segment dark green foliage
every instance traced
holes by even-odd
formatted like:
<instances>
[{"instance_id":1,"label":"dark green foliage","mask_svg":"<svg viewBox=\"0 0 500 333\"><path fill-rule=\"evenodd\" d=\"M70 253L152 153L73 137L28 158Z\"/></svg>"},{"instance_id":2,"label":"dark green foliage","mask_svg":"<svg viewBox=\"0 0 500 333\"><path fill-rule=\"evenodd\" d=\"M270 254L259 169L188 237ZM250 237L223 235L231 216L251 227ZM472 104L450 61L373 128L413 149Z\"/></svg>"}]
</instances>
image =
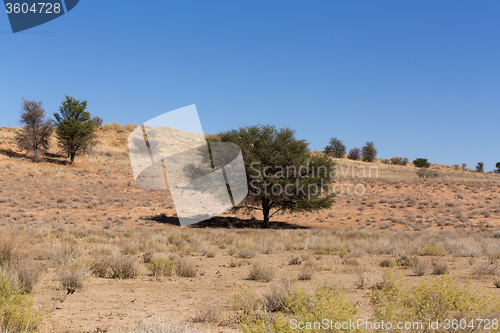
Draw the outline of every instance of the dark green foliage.
<instances>
[{"instance_id":1,"label":"dark green foliage","mask_svg":"<svg viewBox=\"0 0 500 333\"><path fill-rule=\"evenodd\" d=\"M344 157L346 152L346 148L342 141L336 138L332 138L330 141L329 145L326 146L324 150L325 154L330 155L336 158L342 158Z\"/></svg>"},{"instance_id":2,"label":"dark green foliage","mask_svg":"<svg viewBox=\"0 0 500 333\"><path fill-rule=\"evenodd\" d=\"M87 151L96 143L94 130L97 122L98 124L98 120L92 119L90 113L86 111L87 105L87 101L79 101L72 97L66 95L64 101L59 109L59 113L53 113L56 120L56 136L58 140L59 147L65 152L70 159L70 163L72 164L76 155Z\"/></svg>"},{"instance_id":3,"label":"dark green foliage","mask_svg":"<svg viewBox=\"0 0 500 333\"><path fill-rule=\"evenodd\" d=\"M361 152L359 148L352 148L349 152L348 157L349 159L354 160L358 160L360 156Z\"/></svg>"},{"instance_id":4,"label":"dark green foliage","mask_svg":"<svg viewBox=\"0 0 500 333\"><path fill-rule=\"evenodd\" d=\"M476 166L476 171L479 172L483 172L484 170L484 163L482 162L478 162Z\"/></svg>"},{"instance_id":5,"label":"dark green foliage","mask_svg":"<svg viewBox=\"0 0 500 333\"><path fill-rule=\"evenodd\" d=\"M53 131L52 122L45 119L45 112L42 105L42 102L28 101L23 98L21 117L19 124L23 126L20 131L17 131L15 135L15 141L19 149L23 151L33 151L35 161L38 160L38 151L46 152L50 147L50 138Z\"/></svg>"},{"instance_id":6,"label":"dark green foliage","mask_svg":"<svg viewBox=\"0 0 500 333\"><path fill-rule=\"evenodd\" d=\"M376 150L373 142L367 141L364 147L362 147L362 151L363 161L368 162L372 162L374 161L377 154L377 150Z\"/></svg>"},{"instance_id":7,"label":"dark green foliage","mask_svg":"<svg viewBox=\"0 0 500 333\"><path fill-rule=\"evenodd\" d=\"M429 168L431 165L426 158L418 158L414 160L413 163L416 166L414 167L425 168Z\"/></svg>"},{"instance_id":8,"label":"dark green foliage","mask_svg":"<svg viewBox=\"0 0 500 333\"><path fill-rule=\"evenodd\" d=\"M265 227L269 227L270 218L277 213L286 211L290 212L313 211L330 208L334 202L335 193L330 193L331 180L335 176L334 163L325 155L315 155L310 151L306 142L295 138L295 132L288 128L279 129L271 125L256 125L227 131L217 135L207 136L207 142L231 142L237 144L241 149L244 160L249 193L246 199L235 209L261 210L263 214Z\"/></svg>"},{"instance_id":9,"label":"dark green foliage","mask_svg":"<svg viewBox=\"0 0 500 333\"><path fill-rule=\"evenodd\" d=\"M500 173L500 162L497 162L495 166L496 166L497 170L495 171L498 173Z\"/></svg>"}]
</instances>

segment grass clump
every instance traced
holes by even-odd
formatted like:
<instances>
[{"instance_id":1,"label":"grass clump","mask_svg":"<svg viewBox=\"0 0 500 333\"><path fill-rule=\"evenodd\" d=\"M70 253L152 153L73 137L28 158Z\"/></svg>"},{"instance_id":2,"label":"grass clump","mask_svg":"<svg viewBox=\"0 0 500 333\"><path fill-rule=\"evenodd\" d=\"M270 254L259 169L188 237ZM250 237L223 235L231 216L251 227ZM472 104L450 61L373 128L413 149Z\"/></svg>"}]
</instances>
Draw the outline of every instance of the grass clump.
<instances>
[{"instance_id":1,"label":"grass clump","mask_svg":"<svg viewBox=\"0 0 500 333\"><path fill-rule=\"evenodd\" d=\"M4 274L0 274L0 332L17 332L21 333L28 332L35 332L43 319L42 313L33 309L32 299L29 295L23 294L23 291L15 286Z\"/></svg>"},{"instance_id":2,"label":"grass clump","mask_svg":"<svg viewBox=\"0 0 500 333\"><path fill-rule=\"evenodd\" d=\"M154 259L150 262L147 265L147 266L155 277L161 277L170 276L174 275L176 270L176 266L174 262L171 260L167 258L163 258L159 257L159 258Z\"/></svg>"},{"instance_id":3,"label":"grass clump","mask_svg":"<svg viewBox=\"0 0 500 333\"><path fill-rule=\"evenodd\" d=\"M265 311L254 315L243 315L240 322L240 327L243 333L266 332L294 332L298 330L296 326L294 330L294 323L303 322L312 324L320 324L325 317L334 322L343 322L356 321L357 308L340 293L333 288L327 287L320 287L314 293L310 294L297 287L293 291L287 295L284 301L283 311L274 316ZM310 332L326 332L318 325L315 327L305 327L305 331ZM356 331L348 329L343 332Z\"/></svg>"},{"instance_id":4,"label":"grass clump","mask_svg":"<svg viewBox=\"0 0 500 333\"><path fill-rule=\"evenodd\" d=\"M446 256L448 253L448 251L442 247L441 246L428 244L420 251L419 252L418 254L422 256Z\"/></svg>"},{"instance_id":5,"label":"grass clump","mask_svg":"<svg viewBox=\"0 0 500 333\"><path fill-rule=\"evenodd\" d=\"M110 265L111 272L110 277L114 279L130 279L135 278L139 275L139 271L137 267L137 264L134 258L123 256L118 256L113 258Z\"/></svg>"},{"instance_id":6,"label":"grass clump","mask_svg":"<svg viewBox=\"0 0 500 333\"><path fill-rule=\"evenodd\" d=\"M176 260L175 264L176 266L176 273L177 275L182 277L193 278L197 276L197 271L196 266L193 262L189 260L184 258L179 258L181 259Z\"/></svg>"},{"instance_id":7,"label":"grass clump","mask_svg":"<svg viewBox=\"0 0 500 333\"><path fill-rule=\"evenodd\" d=\"M259 263L257 263L252 265L250 271L248 279L251 280L258 281L269 282L273 279L274 275L274 270L272 267Z\"/></svg>"},{"instance_id":8,"label":"grass clump","mask_svg":"<svg viewBox=\"0 0 500 333\"><path fill-rule=\"evenodd\" d=\"M414 331L425 331L428 319L437 320L441 323L446 319L451 320L455 319L459 320L464 319L469 323L471 319L479 318L492 320L500 316L500 299L493 293L480 293L468 284L465 288L461 288L447 275L438 278L432 282L428 283L423 282L416 286L410 287L407 280L399 273L387 271L384 276L384 282L379 289L374 289L371 296L371 300L374 310L375 317L378 321L383 320L387 322L421 322L424 327L411 330Z\"/></svg>"}]
</instances>

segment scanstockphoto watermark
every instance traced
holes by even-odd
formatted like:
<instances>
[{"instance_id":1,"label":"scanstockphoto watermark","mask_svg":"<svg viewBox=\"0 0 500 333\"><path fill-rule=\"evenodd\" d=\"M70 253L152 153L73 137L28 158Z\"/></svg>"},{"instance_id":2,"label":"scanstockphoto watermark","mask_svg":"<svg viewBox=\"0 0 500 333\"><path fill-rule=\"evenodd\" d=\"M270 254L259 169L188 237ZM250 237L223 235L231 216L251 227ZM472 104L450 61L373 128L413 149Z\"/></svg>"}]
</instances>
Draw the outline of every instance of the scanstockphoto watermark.
<instances>
[{"instance_id":1,"label":"scanstockphoto watermark","mask_svg":"<svg viewBox=\"0 0 500 333\"><path fill-rule=\"evenodd\" d=\"M335 165L330 167L311 165L308 161L305 165L297 166L264 166L259 162L253 162L250 166L250 187L255 190L250 194L257 196L263 194L267 196L271 195L276 196L307 196L309 199L318 195L330 194L345 195L343 194L361 196L366 193L366 185L357 181L370 178L378 178L379 171L377 166L350 165L344 166ZM318 183L301 184L301 180L308 178L320 178ZM284 184L281 182L270 182L270 180L283 180L281 179L293 180ZM338 182L331 183L325 179L342 179ZM351 183L351 179L357 184Z\"/></svg>"}]
</instances>

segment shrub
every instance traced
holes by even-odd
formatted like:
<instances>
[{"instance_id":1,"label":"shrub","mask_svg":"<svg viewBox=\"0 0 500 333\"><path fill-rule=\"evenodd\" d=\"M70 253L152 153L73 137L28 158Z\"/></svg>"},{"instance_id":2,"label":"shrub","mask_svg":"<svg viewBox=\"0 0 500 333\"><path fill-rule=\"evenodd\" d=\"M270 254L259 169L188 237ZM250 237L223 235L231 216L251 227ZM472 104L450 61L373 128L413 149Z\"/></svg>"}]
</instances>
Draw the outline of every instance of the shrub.
<instances>
[{"instance_id":1,"label":"shrub","mask_svg":"<svg viewBox=\"0 0 500 333\"><path fill-rule=\"evenodd\" d=\"M497 162L495 166L496 166L497 170L495 171L498 173L500 173L500 162Z\"/></svg>"},{"instance_id":2,"label":"shrub","mask_svg":"<svg viewBox=\"0 0 500 333\"><path fill-rule=\"evenodd\" d=\"M195 317L192 320L193 323L214 323L216 324L220 322L221 316L221 312L219 307L211 306L207 306L209 307L204 307L196 313Z\"/></svg>"},{"instance_id":3,"label":"shrub","mask_svg":"<svg viewBox=\"0 0 500 333\"><path fill-rule=\"evenodd\" d=\"M380 266L383 267L391 267L395 266L395 264L394 260L390 259L384 259L380 262Z\"/></svg>"},{"instance_id":4,"label":"shrub","mask_svg":"<svg viewBox=\"0 0 500 333\"><path fill-rule=\"evenodd\" d=\"M438 174L437 170L433 170L422 168L417 171L418 178L434 178L438 177L439 173Z\"/></svg>"},{"instance_id":5,"label":"shrub","mask_svg":"<svg viewBox=\"0 0 500 333\"><path fill-rule=\"evenodd\" d=\"M0 274L0 332L17 332L21 333L26 332L35 332L42 321L43 317L41 312L33 310L32 298L28 295L22 294L22 290L19 290L4 274Z\"/></svg>"},{"instance_id":6,"label":"shrub","mask_svg":"<svg viewBox=\"0 0 500 333\"><path fill-rule=\"evenodd\" d=\"M346 152L346 148L342 141L336 138L332 138L327 146L325 147L324 152L325 154L330 155L336 158L342 158L344 157Z\"/></svg>"},{"instance_id":7,"label":"shrub","mask_svg":"<svg viewBox=\"0 0 500 333\"><path fill-rule=\"evenodd\" d=\"M420 260L418 260L410 266L411 269L416 276L422 276L426 274L429 270L429 263L426 261Z\"/></svg>"},{"instance_id":8,"label":"shrub","mask_svg":"<svg viewBox=\"0 0 500 333\"><path fill-rule=\"evenodd\" d=\"M360 156L361 152L359 148L352 148L349 152L348 158L352 160L358 160Z\"/></svg>"},{"instance_id":9,"label":"shrub","mask_svg":"<svg viewBox=\"0 0 500 333\"><path fill-rule=\"evenodd\" d=\"M152 261L147 264L147 266L151 271L154 276L157 277L172 276L175 272L176 265L175 264L172 260L165 258L160 258L162 257L154 259Z\"/></svg>"},{"instance_id":10,"label":"shrub","mask_svg":"<svg viewBox=\"0 0 500 333\"><path fill-rule=\"evenodd\" d=\"M81 289L83 286L83 282L85 275L85 270L77 263L75 263L69 267L63 267L61 273L57 274L57 278L61 283L63 288L66 289L70 288L75 289Z\"/></svg>"},{"instance_id":11,"label":"shrub","mask_svg":"<svg viewBox=\"0 0 500 333\"><path fill-rule=\"evenodd\" d=\"M405 166L407 165L409 161L408 158L397 157L393 157L392 159L391 157L391 164L396 165L400 165Z\"/></svg>"},{"instance_id":12,"label":"shrub","mask_svg":"<svg viewBox=\"0 0 500 333\"><path fill-rule=\"evenodd\" d=\"M436 261L435 260L432 264L432 274L435 275L443 275L447 273L448 271L448 266L444 263L440 263Z\"/></svg>"},{"instance_id":13,"label":"shrub","mask_svg":"<svg viewBox=\"0 0 500 333\"><path fill-rule=\"evenodd\" d=\"M50 147L50 141L53 130L52 122L45 119L45 111L42 105L42 102L28 101L23 98L21 117L20 123L23 127L15 133L15 141L19 149L23 151L33 151L35 161L38 160L38 151L46 152Z\"/></svg>"},{"instance_id":14,"label":"shrub","mask_svg":"<svg viewBox=\"0 0 500 333\"><path fill-rule=\"evenodd\" d=\"M424 256L444 256L448 254L447 250L444 248L440 246L432 244L427 244L422 250L418 252L419 255Z\"/></svg>"},{"instance_id":15,"label":"shrub","mask_svg":"<svg viewBox=\"0 0 500 333\"><path fill-rule=\"evenodd\" d=\"M110 267L111 269L111 273L110 277L114 279L128 279L135 278L140 274L135 261L134 258L123 256L117 256L112 259Z\"/></svg>"},{"instance_id":16,"label":"shrub","mask_svg":"<svg viewBox=\"0 0 500 333\"><path fill-rule=\"evenodd\" d=\"M234 310L238 310L242 311L246 315L252 315L256 312L259 302L259 300L254 291L246 288L239 293L233 296L232 301L232 306Z\"/></svg>"},{"instance_id":17,"label":"shrub","mask_svg":"<svg viewBox=\"0 0 500 333\"><path fill-rule=\"evenodd\" d=\"M391 164L391 160L389 159L381 159L380 162L387 165Z\"/></svg>"},{"instance_id":18,"label":"shrub","mask_svg":"<svg viewBox=\"0 0 500 333\"><path fill-rule=\"evenodd\" d=\"M306 293L301 288L296 288L285 298L283 312L279 312L277 316L271 316L266 312L254 316L246 315L242 316L240 323L240 328L244 333L265 332L295 332L298 327L294 327L294 322L320 322L324 319L327 318L333 322L356 322L356 318L357 308L340 293L338 293L335 289L327 287L320 287L312 294ZM358 330L349 328L343 332L353 332ZM319 330L306 330L312 332L319 332Z\"/></svg>"},{"instance_id":19,"label":"shrub","mask_svg":"<svg viewBox=\"0 0 500 333\"><path fill-rule=\"evenodd\" d=\"M248 259L253 258L255 255L255 251L247 247L243 247L237 251L237 255L239 258Z\"/></svg>"},{"instance_id":20,"label":"shrub","mask_svg":"<svg viewBox=\"0 0 500 333\"><path fill-rule=\"evenodd\" d=\"M290 296L294 289L293 282L290 280L283 279L277 284L273 286L267 291L263 295L263 300L264 310L272 312L280 311L284 310L286 298Z\"/></svg>"},{"instance_id":21,"label":"shrub","mask_svg":"<svg viewBox=\"0 0 500 333\"><path fill-rule=\"evenodd\" d=\"M274 276L274 270L272 267L265 265L261 263L256 263L251 266L251 267L248 279L251 280L255 280L260 281L267 282L271 281Z\"/></svg>"},{"instance_id":22,"label":"shrub","mask_svg":"<svg viewBox=\"0 0 500 333\"><path fill-rule=\"evenodd\" d=\"M134 124L128 124L125 126L125 130L130 132L136 129L138 126Z\"/></svg>"},{"instance_id":23,"label":"shrub","mask_svg":"<svg viewBox=\"0 0 500 333\"><path fill-rule=\"evenodd\" d=\"M429 168L431 166L427 159L425 158L418 158L414 160L413 163L416 166L414 167L423 168Z\"/></svg>"},{"instance_id":24,"label":"shrub","mask_svg":"<svg viewBox=\"0 0 500 333\"><path fill-rule=\"evenodd\" d=\"M42 266L37 261L25 259L18 262L15 268L16 273L21 291L28 293L32 292L35 285L37 283L42 272Z\"/></svg>"},{"instance_id":25,"label":"shrub","mask_svg":"<svg viewBox=\"0 0 500 333\"><path fill-rule=\"evenodd\" d=\"M110 273L110 268L112 264L113 259L111 257L107 256L99 259L94 260L94 261L91 266L91 270L94 275L100 278L106 278Z\"/></svg>"},{"instance_id":26,"label":"shrub","mask_svg":"<svg viewBox=\"0 0 500 333\"><path fill-rule=\"evenodd\" d=\"M376 150L373 142L369 141L367 141L365 145L365 146L362 147L362 151L363 161L368 162L372 162L374 161L377 154L377 150Z\"/></svg>"},{"instance_id":27,"label":"shrub","mask_svg":"<svg viewBox=\"0 0 500 333\"><path fill-rule=\"evenodd\" d=\"M484 172L484 163L482 162L478 162L476 166L476 171L479 172Z\"/></svg>"},{"instance_id":28,"label":"shrub","mask_svg":"<svg viewBox=\"0 0 500 333\"><path fill-rule=\"evenodd\" d=\"M463 170L465 170L467 166L467 164L466 163L462 163L461 166Z\"/></svg>"},{"instance_id":29,"label":"shrub","mask_svg":"<svg viewBox=\"0 0 500 333\"><path fill-rule=\"evenodd\" d=\"M176 261L176 269L177 275L181 276L182 277L192 278L197 276L197 270L195 264L191 261L187 259L183 258L181 258Z\"/></svg>"},{"instance_id":30,"label":"shrub","mask_svg":"<svg viewBox=\"0 0 500 333\"><path fill-rule=\"evenodd\" d=\"M493 292L481 293L472 289L470 283L462 290L447 274L429 283L421 282L418 286L408 287L408 281L400 274L394 277L394 272L387 271L384 275L384 282L380 290L373 290L371 300L375 313L375 317L378 321L383 320L387 322L413 322L420 321L424 326L429 319L439 320L440 324L444 320L465 319L468 324L471 319L479 318L492 320L497 318L500 314L500 304L499 299ZM421 329L416 329L413 331L425 331L425 326Z\"/></svg>"}]
</instances>

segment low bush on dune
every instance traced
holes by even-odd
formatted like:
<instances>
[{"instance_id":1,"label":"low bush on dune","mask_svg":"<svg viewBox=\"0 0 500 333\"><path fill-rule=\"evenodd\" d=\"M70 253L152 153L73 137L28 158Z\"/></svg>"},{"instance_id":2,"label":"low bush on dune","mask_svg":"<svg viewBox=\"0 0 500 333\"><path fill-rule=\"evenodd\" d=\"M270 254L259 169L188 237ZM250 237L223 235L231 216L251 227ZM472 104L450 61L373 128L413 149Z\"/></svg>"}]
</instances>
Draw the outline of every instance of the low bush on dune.
<instances>
[{"instance_id":1,"label":"low bush on dune","mask_svg":"<svg viewBox=\"0 0 500 333\"><path fill-rule=\"evenodd\" d=\"M415 329L409 331L424 331L429 320L439 320L439 324L444 324L446 319L466 322L468 326L471 320L479 318L491 321L498 318L500 314L500 298L492 292L482 293L472 289L470 284L462 288L447 275L437 278L433 281L428 283L423 282L416 286L410 287L407 281L402 275L388 270L384 276L384 280L379 289L374 288L371 298L376 320L388 322L420 322L424 325L423 329ZM498 331L498 325L496 329L490 331ZM478 322L474 322L477 328ZM444 331L443 326L439 329Z\"/></svg>"}]
</instances>

